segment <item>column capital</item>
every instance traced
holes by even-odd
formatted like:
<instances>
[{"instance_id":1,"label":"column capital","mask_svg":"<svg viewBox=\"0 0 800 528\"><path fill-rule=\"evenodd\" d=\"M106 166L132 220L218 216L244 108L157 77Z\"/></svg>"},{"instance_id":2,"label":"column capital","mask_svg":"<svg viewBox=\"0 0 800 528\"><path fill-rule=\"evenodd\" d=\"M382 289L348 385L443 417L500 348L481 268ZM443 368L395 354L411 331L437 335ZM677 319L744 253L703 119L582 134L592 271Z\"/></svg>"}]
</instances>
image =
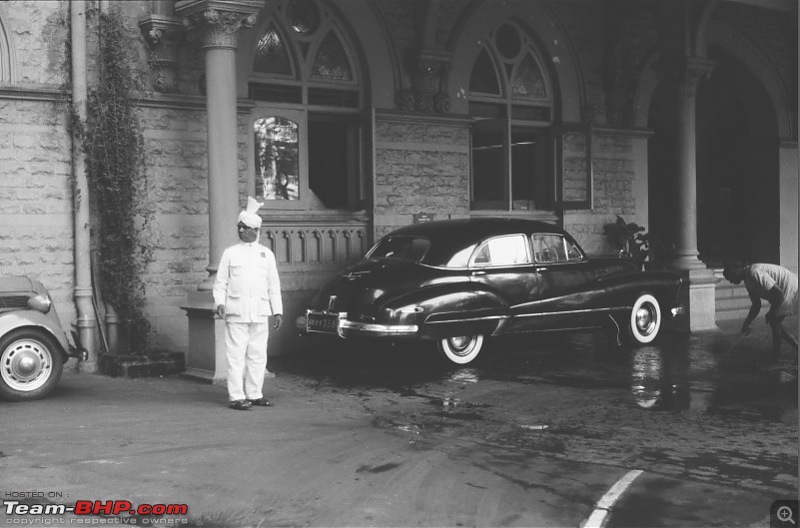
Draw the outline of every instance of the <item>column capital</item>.
<instances>
[{"instance_id":1,"label":"column capital","mask_svg":"<svg viewBox=\"0 0 800 528\"><path fill-rule=\"evenodd\" d=\"M671 82L675 83L681 87L685 96L694 95L700 82L707 81L710 77L717 62L708 59L697 57L676 56L663 58L654 65L654 69L660 81L665 82Z\"/></svg>"},{"instance_id":2,"label":"column capital","mask_svg":"<svg viewBox=\"0 0 800 528\"><path fill-rule=\"evenodd\" d=\"M421 49L418 54L412 77L412 86L410 91L402 90L397 94L400 108L407 111L430 112L446 113L449 109L449 99L446 93L441 90L443 78L448 70L452 57L451 53L445 51L426 49Z\"/></svg>"},{"instance_id":3,"label":"column capital","mask_svg":"<svg viewBox=\"0 0 800 528\"><path fill-rule=\"evenodd\" d=\"M205 49L211 48L236 49L239 29L254 27L257 18L257 14L263 5L263 0L180 0L175 6L176 13L183 18L183 23L187 29L199 31L201 38L201 46Z\"/></svg>"}]
</instances>

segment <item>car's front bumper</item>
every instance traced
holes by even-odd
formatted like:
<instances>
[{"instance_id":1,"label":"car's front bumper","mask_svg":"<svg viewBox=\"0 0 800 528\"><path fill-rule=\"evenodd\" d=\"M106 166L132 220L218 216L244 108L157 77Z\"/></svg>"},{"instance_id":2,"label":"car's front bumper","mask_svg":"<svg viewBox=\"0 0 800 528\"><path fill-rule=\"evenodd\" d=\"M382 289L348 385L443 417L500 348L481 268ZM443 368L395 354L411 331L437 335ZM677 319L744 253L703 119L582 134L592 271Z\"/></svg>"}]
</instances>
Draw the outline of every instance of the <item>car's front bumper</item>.
<instances>
[{"instance_id":1,"label":"car's front bumper","mask_svg":"<svg viewBox=\"0 0 800 528\"><path fill-rule=\"evenodd\" d=\"M418 334L420 328L416 325L382 324L349 320L345 312L334 313L322 311L307 310L305 315L297 319L296 326L308 333L335 335L343 338L354 337L412 337Z\"/></svg>"}]
</instances>

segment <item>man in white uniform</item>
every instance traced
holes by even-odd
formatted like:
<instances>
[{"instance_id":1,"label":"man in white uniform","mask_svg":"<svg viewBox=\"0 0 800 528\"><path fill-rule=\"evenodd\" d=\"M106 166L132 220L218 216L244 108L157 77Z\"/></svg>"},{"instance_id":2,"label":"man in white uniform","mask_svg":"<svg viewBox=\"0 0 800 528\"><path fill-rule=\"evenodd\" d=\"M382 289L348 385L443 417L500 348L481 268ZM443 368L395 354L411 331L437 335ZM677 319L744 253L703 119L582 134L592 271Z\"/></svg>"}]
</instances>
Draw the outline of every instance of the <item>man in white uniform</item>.
<instances>
[{"instance_id":1,"label":"man in white uniform","mask_svg":"<svg viewBox=\"0 0 800 528\"><path fill-rule=\"evenodd\" d=\"M275 330L281 327L283 309L276 260L272 252L257 241L262 220L256 211L263 205L249 196L247 208L239 214L237 229L241 242L227 248L221 258L213 290L213 294L217 315L225 320L226 326L225 344L228 363L228 374L227 383L231 408L238 410L249 410L253 405L264 406L273 405L263 395L262 391L266 370L269 327L269 316L273 316Z\"/></svg>"},{"instance_id":2,"label":"man in white uniform","mask_svg":"<svg viewBox=\"0 0 800 528\"><path fill-rule=\"evenodd\" d=\"M724 277L733 284L739 284L743 281L750 297L751 303L751 308L742 326L741 333L748 336L751 332L750 325L759 314L761 307L761 299L767 300L770 304L770 308L766 316L766 322L771 326L773 335L773 355L775 360L779 358L782 337L797 350L799 341L783 327L782 322L785 317L798 313L798 277L788 269L772 264L757 263L749 266L726 266L723 272Z\"/></svg>"}]
</instances>

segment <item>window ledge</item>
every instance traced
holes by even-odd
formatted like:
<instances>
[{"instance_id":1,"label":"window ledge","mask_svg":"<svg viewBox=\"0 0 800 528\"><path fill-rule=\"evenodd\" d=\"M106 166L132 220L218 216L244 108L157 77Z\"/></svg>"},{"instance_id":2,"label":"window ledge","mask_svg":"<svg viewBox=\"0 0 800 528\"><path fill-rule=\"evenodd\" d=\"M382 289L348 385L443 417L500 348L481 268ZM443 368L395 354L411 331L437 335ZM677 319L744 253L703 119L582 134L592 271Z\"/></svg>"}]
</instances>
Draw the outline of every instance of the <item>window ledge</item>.
<instances>
[{"instance_id":1,"label":"window ledge","mask_svg":"<svg viewBox=\"0 0 800 528\"><path fill-rule=\"evenodd\" d=\"M260 212L265 226L273 224L290 223L301 225L303 224L308 225L352 223L362 224L369 221L370 217L366 210L357 210L353 211L345 210L324 210L318 211L300 210L296 211L284 210L266 210L262 209Z\"/></svg>"},{"instance_id":2,"label":"window ledge","mask_svg":"<svg viewBox=\"0 0 800 528\"><path fill-rule=\"evenodd\" d=\"M512 218L521 218L542 221L552 223L558 223L560 219L557 213L553 211L533 210L520 210L516 211L498 210L472 210L469 217L489 217Z\"/></svg>"}]
</instances>

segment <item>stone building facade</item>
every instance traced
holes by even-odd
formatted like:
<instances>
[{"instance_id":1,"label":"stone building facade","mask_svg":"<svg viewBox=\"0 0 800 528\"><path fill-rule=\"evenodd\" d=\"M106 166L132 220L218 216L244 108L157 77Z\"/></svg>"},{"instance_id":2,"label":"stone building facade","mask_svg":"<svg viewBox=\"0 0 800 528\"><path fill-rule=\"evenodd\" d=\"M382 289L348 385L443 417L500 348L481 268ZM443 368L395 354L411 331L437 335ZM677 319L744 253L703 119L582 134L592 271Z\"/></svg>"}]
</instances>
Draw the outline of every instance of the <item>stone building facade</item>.
<instances>
[{"instance_id":1,"label":"stone building facade","mask_svg":"<svg viewBox=\"0 0 800 528\"><path fill-rule=\"evenodd\" d=\"M80 302L81 230L93 223L76 221L77 210L87 207L76 187L76 155L67 125L67 103L75 100L75 52L81 54L88 94L101 79L97 64L99 11L120 13L129 35L131 63L144 82L138 101L147 157L148 203L154 217L146 237L154 252L145 279L154 346L175 350L191 348L191 329L208 338L191 320L205 318L209 284L222 249L236 240L235 215L249 194L264 200L262 242L272 246L278 258L290 322L323 279L361 255L382 234L413 221L487 215L535 218L563 225L589 253L612 253L603 229L620 215L676 246L670 265L693 281L698 330L714 322L714 272L731 259L773 261L797 270L798 151L797 146L797 4L791 0L711 0L662 2L642 0L252 0L33 1L13 0L0 3L0 150L6 183L0 188L0 241L5 273L28 274L40 279L51 291L65 323L92 325L91 314L81 314ZM76 13L87 34L76 49Z\"/></svg>"}]
</instances>

